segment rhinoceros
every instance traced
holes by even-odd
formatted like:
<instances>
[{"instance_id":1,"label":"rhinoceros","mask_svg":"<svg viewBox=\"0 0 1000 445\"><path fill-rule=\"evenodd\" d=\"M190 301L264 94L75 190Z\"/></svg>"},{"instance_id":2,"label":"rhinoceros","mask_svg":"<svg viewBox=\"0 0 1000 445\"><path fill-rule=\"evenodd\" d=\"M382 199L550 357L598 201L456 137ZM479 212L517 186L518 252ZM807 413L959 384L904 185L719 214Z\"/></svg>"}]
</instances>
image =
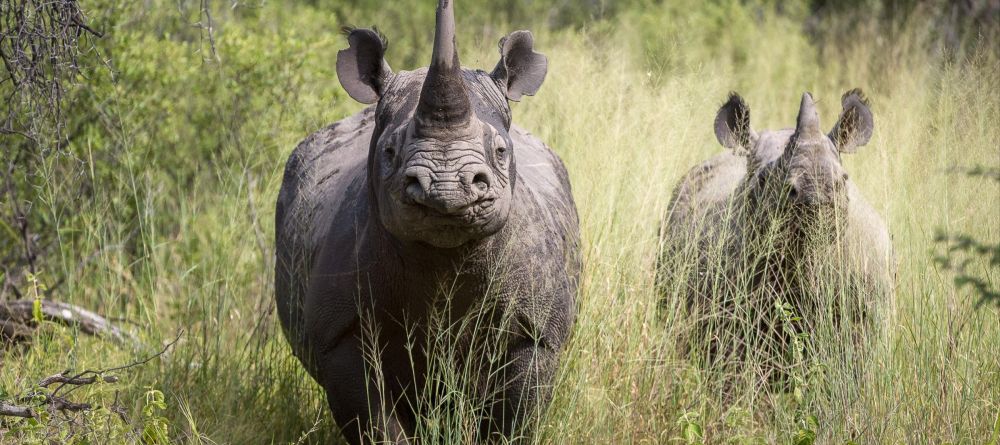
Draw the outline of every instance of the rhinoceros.
<instances>
[{"instance_id":1,"label":"rhinoceros","mask_svg":"<svg viewBox=\"0 0 1000 445\"><path fill-rule=\"evenodd\" d=\"M716 138L727 150L690 170L676 187L661 226L663 246L656 279L667 295L673 294L699 315L702 327L716 330L694 336L707 342L709 360L735 360L770 349L763 357L777 368L790 363L774 358L773 353L788 355L792 341L826 323L858 333L871 333L890 311L894 276L894 262L889 232L881 217L865 200L841 164L841 154L854 152L870 140L874 123L867 99L859 88L843 94L841 116L828 134L821 131L818 113L811 94L803 93L795 129L756 132L750 124L750 110L744 99L734 92L720 109L714 123ZM769 377L784 375L779 371Z\"/></svg>"},{"instance_id":2,"label":"rhinoceros","mask_svg":"<svg viewBox=\"0 0 1000 445\"><path fill-rule=\"evenodd\" d=\"M527 31L516 31L499 40L500 60L491 72L462 68L456 45L453 1L438 2L432 59L428 68L393 73L384 57L388 41L375 29L346 29L349 46L337 54L336 69L341 85L352 98L370 107L307 136L288 158L276 207L276 306L283 330L294 354L325 391L334 419L349 443L412 442L425 401L438 397L427 383L439 351L470 381L460 383L482 401L475 441L530 432L531 420L550 399L552 379L575 316L575 298L580 267L578 218L565 168L558 156L539 139L511 122L510 102L537 92L547 72L547 58L533 49L533 35ZM430 338L442 334L431 326L443 316L453 326L451 346L444 351ZM482 363L485 346L497 357L479 370L469 363ZM472 324L457 321L475 315L480 317Z\"/></svg>"}]
</instances>

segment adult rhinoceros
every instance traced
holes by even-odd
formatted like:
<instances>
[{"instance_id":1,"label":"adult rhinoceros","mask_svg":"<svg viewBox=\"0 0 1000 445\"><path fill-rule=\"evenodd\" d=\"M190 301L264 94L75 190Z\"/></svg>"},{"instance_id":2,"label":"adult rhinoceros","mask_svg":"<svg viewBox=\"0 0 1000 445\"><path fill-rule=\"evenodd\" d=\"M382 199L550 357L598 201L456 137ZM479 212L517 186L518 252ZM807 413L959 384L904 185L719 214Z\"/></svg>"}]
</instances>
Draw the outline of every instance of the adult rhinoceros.
<instances>
[{"instance_id":1,"label":"adult rhinoceros","mask_svg":"<svg viewBox=\"0 0 1000 445\"><path fill-rule=\"evenodd\" d=\"M472 399L480 400L477 440L526 431L531 415L546 405L557 361L573 321L579 268L578 219L566 172L559 158L538 139L512 123L509 102L537 92L547 72L547 58L533 50L533 37L528 31L517 31L500 40L500 61L491 72L461 68L456 46L453 1L439 1L432 60L429 68L393 73L383 57L387 44L381 34L365 28L348 31L349 48L337 53L337 74L344 89L359 102L375 105L316 132L300 143L288 159L276 208L276 304L281 323L294 352L325 391L337 425L352 444L385 440L402 443L412 440L420 413L416 407L444 397L427 384L430 370L443 361L454 364L453 375L465 376L460 386L470 390ZM443 312L452 340L442 358L430 353L442 333L431 326ZM472 324L456 321L471 316L479 317Z\"/></svg>"},{"instance_id":2,"label":"adult rhinoceros","mask_svg":"<svg viewBox=\"0 0 1000 445\"><path fill-rule=\"evenodd\" d=\"M846 332L846 338L861 339L890 308L895 270L889 232L877 212L867 203L841 163L841 153L852 153L868 142L874 128L869 104L860 90L850 90L842 98L843 112L830 133L823 133L811 94L803 94L795 129L755 132L750 124L749 106L734 92L715 118L715 133L720 143L729 149L694 168L679 182L661 227L664 246L658 270L658 283L669 293L680 295L701 319L698 341L705 341L710 360L740 361L752 355L773 362L776 354L788 358L794 351L792 341L824 329L828 332ZM782 358L779 367L791 364Z\"/></svg>"}]
</instances>

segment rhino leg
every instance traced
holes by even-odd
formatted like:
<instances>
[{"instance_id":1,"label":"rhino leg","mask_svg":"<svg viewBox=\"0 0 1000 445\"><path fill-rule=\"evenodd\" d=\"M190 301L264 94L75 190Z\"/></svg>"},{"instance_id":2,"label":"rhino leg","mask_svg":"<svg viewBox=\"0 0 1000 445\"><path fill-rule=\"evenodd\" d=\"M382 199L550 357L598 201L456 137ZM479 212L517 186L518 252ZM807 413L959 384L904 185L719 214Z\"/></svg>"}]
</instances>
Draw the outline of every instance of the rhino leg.
<instances>
[{"instance_id":1,"label":"rhino leg","mask_svg":"<svg viewBox=\"0 0 1000 445\"><path fill-rule=\"evenodd\" d=\"M494 440L498 435L517 443L522 431L530 431L535 429L533 423L537 414L546 406L551 394L552 379L557 363L557 352L543 343L530 339L519 339L507 353L506 365L501 373L499 381L503 382L499 392L502 396L490 407L490 418L481 424L481 435Z\"/></svg>"},{"instance_id":2,"label":"rhino leg","mask_svg":"<svg viewBox=\"0 0 1000 445\"><path fill-rule=\"evenodd\" d=\"M355 335L341 341L335 348L324 352L321 362L329 364L320 370L323 386L327 394L328 402L336 422L348 442L355 445L376 443L409 444L408 436L412 434L414 427L397 415L394 408L384 401L395 399L389 394L384 394L385 386L375 378L378 374L369 367L363 353L361 342Z\"/></svg>"}]
</instances>

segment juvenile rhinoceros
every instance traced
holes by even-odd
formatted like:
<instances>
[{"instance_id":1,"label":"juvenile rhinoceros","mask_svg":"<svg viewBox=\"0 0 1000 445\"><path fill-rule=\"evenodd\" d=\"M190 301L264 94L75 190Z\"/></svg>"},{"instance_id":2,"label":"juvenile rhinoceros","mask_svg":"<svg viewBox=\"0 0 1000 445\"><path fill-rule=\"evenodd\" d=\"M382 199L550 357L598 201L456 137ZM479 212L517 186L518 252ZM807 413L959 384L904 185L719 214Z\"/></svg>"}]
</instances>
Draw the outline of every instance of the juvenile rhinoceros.
<instances>
[{"instance_id":1,"label":"juvenile rhinoceros","mask_svg":"<svg viewBox=\"0 0 1000 445\"><path fill-rule=\"evenodd\" d=\"M712 360L739 360L750 355L763 356L774 365L775 353L787 357L792 339L820 328L852 330L847 337L866 332L891 306L894 266L889 233L883 221L852 183L841 162L841 153L851 153L868 142L874 127L867 100L859 89L843 95L841 117L828 134L823 134L811 94L803 94L795 129L757 132L751 128L749 108L739 95L732 93L715 118L715 135L727 150L689 171L677 187L661 227L664 249L660 259L658 282L667 292L679 295L702 321L702 332L696 338L709 342L707 352Z\"/></svg>"},{"instance_id":2,"label":"juvenile rhinoceros","mask_svg":"<svg viewBox=\"0 0 1000 445\"><path fill-rule=\"evenodd\" d=\"M573 321L579 268L578 219L565 168L558 157L540 140L511 123L509 101L536 93L547 72L547 58L533 50L533 37L529 31L516 31L500 40L500 61L491 72L461 68L456 46L453 1L443 0L438 3L432 61L428 68L394 73L383 58L387 43L380 33L367 29L348 30L349 48L337 53L337 74L344 89L359 102L375 105L316 132L300 143L288 159L276 208L276 304L282 326L296 356L325 390L335 420L350 443L388 440L402 444L413 439L420 401L444 397L428 389L432 342L431 320L441 314L455 326L447 357L482 403L475 441L527 431L530 416L546 404L558 358ZM484 362L486 349L498 356L485 369L471 369ZM479 315L475 323L458 323L459 318Z\"/></svg>"}]
</instances>

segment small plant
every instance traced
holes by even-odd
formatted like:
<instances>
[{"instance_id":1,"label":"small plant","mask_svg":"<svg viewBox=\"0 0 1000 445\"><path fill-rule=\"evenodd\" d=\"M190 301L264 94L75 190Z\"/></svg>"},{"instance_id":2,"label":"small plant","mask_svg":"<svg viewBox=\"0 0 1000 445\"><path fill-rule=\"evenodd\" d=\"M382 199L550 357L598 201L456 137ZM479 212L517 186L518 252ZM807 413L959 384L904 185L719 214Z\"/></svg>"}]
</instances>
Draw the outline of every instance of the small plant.
<instances>
[{"instance_id":1,"label":"small plant","mask_svg":"<svg viewBox=\"0 0 1000 445\"><path fill-rule=\"evenodd\" d=\"M705 434L700 418L700 413L693 411L688 411L681 415L677 422L677 426L681 429L681 436L674 439L688 445L703 445Z\"/></svg>"},{"instance_id":2,"label":"small plant","mask_svg":"<svg viewBox=\"0 0 1000 445\"><path fill-rule=\"evenodd\" d=\"M813 445L816 440L817 431L819 427L818 419L814 415L806 414L800 412L797 419L798 429L793 438L793 443L796 445Z\"/></svg>"},{"instance_id":3,"label":"small plant","mask_svg":"<svg viewBox=\"0 0 1000 445\"><path fill-rule=\"evenodd\" d=\"M29 293L28 297L33 301L32 310L32 318L35 323L39 324L43 322L42 300L42 296L46 289L45 285L39 281L36 273L26 272L26 279L29 283Z\"/></svg>"},{"instance_id":4,"label":"small plant","mask_svg":"<svg viewBox=\"0 0 1000 445\"><path fill-rule=\"evenodd\" d=\"M162 415L162 411L166 410L167 406L162 392L151 386L147 388L145 395L145 401L142 411L143 428L142 433L142 439L145 444L169 444L170 440L168 430L169 420Z\"/></svg>"}]
</instances>

